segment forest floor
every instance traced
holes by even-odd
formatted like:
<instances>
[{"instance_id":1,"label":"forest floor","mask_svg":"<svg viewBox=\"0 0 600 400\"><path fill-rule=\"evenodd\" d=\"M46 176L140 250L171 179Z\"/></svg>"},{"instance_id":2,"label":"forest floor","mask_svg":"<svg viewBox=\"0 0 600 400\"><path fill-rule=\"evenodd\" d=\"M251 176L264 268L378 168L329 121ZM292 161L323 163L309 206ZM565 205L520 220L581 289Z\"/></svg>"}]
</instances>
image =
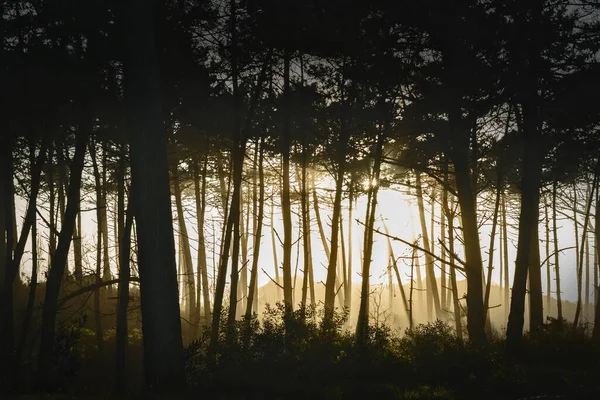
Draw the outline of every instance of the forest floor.
<instances>
[{"instance_id":1,"label":"forest floor","mask_svg":"<svg viewBox=\"0 0 600 400\"><path fill-rule=\"evenodd\" d=\"M108 340L102 353L94 349L93 340L88 341L84 338L73 346L67 357L57 363L60 381L54 394L40 394L24 386L21 392L5 398L62 400L71 399L218 399L222 400L255 399L400 399L404 400L429 399L600 399L600 345L592 340L585 328L573 330L571 325L549 321L537 336L525 335L522 352L509 362L504 355L504 339L495 335L484 348L475 348L458 339L450 326L440 321L416 327L399 337L386 327L371 328L367 344L357 347L354 335L341 329L342 322L333 330L325 331L315 319L303 321L294 317L284 322L276 309L263 323L240 324L233 332L225 333L219 349L217 367L209 367L205 340L192 341L185 349L188 387L183 393L159 396L142 392L142 355L140 342L131 343L129 357L130 393L117 397L112 390L114 375L114 345Z\"/></svg>"}]
</instances>

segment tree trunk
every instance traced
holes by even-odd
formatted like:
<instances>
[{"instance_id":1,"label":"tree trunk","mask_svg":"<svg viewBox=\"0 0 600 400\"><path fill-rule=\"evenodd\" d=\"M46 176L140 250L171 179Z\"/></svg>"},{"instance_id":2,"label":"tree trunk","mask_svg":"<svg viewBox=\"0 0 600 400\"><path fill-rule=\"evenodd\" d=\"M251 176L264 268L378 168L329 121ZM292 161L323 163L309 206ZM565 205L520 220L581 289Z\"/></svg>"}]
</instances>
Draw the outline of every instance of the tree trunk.
<instances>
[{"instance_id":1,"label":"tree trunk","mask_svg":"<svg viewBox=\"0 0 600 400\"><path fill-rule=\"evenodd\" d=\"M519 223L519 234L511 303L507 329L507 353L514 355L519 353L522 343L522 337L524 321L525 299L530 249L535 228L538 222L539 210L539 191L541 179L543 157L541 153L537 120L537 112L532 104L524 104L523 109L523 130L524 150L523 154L527 155L522 162L521 195L521 203Z\"/></svg>"},{"instance_id":2,"label":"tree trunk","mask_svg":"<svg viewBox=\"0 0 600 400\"><path fill-rule=\"evenodd\" d=\"M484 309L486 313L486 323L489 327L490 323L489 308L489 301L490 297L492 276L493 268L493 259L497 225L499 208L502 189L500 176L498 175L496 192L496 196L493 215L492 224L492 230L490 236L489 250L488 259L488 266L486 287L484 301Z\"/></svg>"},{"instance_id":3,"label":"tree trunk","mask_svg":"<svg viewBox=\"0 0 600 400\"><path fill-rule=\"evenodd\" d=\"M41 388L48 389L53 385L56 371L54 363L55 329L58 307L58 296L67 261L79 206L79 199L86 146L92 126L92 119L88 112L84 112L83 118L84 120L76 137L76 143L75 154L71 163L70 180L67 204L56 250L51 257L51 266L47 277L45 298L43 306L40 348L38 355L38 382Z\"/></svg>"},{"instance_id":4,"label":"tree trunk","mask_svg":"<svg viewBox=\"0 0 600 400\"><path fill-rule=\"evenodd\" d=\"M274 213L275 204L274 201L274 194L272 197L270 214L271 234L272 249L274 266L274 270L276 286L276 301L279 301L281 297L281 292L279 270L280 266L279 265L278 258L276 234L275 226Z\"/></svg>"},{"instance_id":5,"label":"tree trunk","mask_svg":"<svg viewBox=\"0 0 600 400\"><path fill-rule=\"evenodd\" d=\"M133 221L133 214L131 208L126 212L125 203L126 145L121 145L121 152L119 160L117 190L117 234L119 250L119 276L116 323L116 363L115 374L117 391L122 394L126 392L128 383L127 364L128 336L128 323L127 319L129 300L130 258L131 242L131 233Z\"/></svg>"},{"instance_id":6,"label":"tree trunk","mask_svg":"<svg viewBox=\"0 0 600 400\"><path fill-rule=\"evenodd\" d=\"M420 172L416 172L416 193L419 211L419 215L423 240L423 246L426 251L425 253L426 265L426 291L428 320L433 320L433 307L435 307L435 318L442 318L440 307L439 293L438 290L435 275L433 258L430 253L431 251L429 237L425 220L425 214L421 181Z\"/></svg>"},{"instance_id":7,"label":"tree trunk","mask_svg":"<svg viewBox=\"0 0 600 400\"><path fill-rule=\"evenodd\" d=\"M409 306L404 289L402 282L401 277L392 245L391 237L387 237L388 250L391 260L391 266L393 267L398 283L399 289L401 296L404 308L406 312L409 319L411 318L409 314ZM389 231L386 224L384 222L384 227L386 235L389 235Z\"/></svg>"},{"instance_id":8,"label":"tree trunk","mask_svg":"<svg viewBox=\"0 0 600 400\"><path fill-rule=\"evenodd\" d=\"M562 323L563 317L562 308L561 287L559 257L558 227L557 222L557 191L558 183L556 179L553 183L552 197L553 229L554 253L554 265L556 280L557 311L557 318L560 324Z\"/></svg>"},{"instance_id":9,"label":"tree trunk","mask_svg":"<svg viewBox=\"0 0 600 400\"><path fill-rule=\"evenodd\" d=\"M600 157L598 160L598 164L595 169L594 178L586 207L581 246L578 250L579 252L579 261L577 275L578 288L581 288L582 284L583 263L584 257L585 244L587 241L587 233L591 209L594 197L594 191L597 187L598 183L600 167ZM578 325L581 311L581 290L578 290L578 297L573 324L573 328L576 329Z\"/></svg>"},{"instance_id":10,"label":"tree trunk","mask_svg":"<svg viewBox=\"0 0 600 400\"><path fill-rule=\"evenodd\" d=\"M193 264L190 243L182 201L182 196L179 178L178 163L176 159L172 164L171 168L172 184L175 200L177 213L177 217L180 235L179 238L183 252L184 264L184 268L183 272L186 297L184 299L186 306L186 316L190 319L193 326L197 326L199 322L195 317L196 313L196 289L194 277Z\"/></svg>"},{"instance_id":11,"label":"tree trunk","mask_svg":"<svg viewBox=\"0 0 600 400\"><path fill-rule=\"evenodd\" d=\"M102 172L101 179L102 177L101 193L102 203L97 205L101 208L102 235L103 233L103 268L102 279L105 281L112 279L112 274L110 268L109 241L108 222L107 191L107 149L106 142L103 142L102 147ZM113 289L112 285L108 285L104 291L105 299L113 297Z\"/></svg>"},{"instance_id":12,"label":"tree trunk","mask_svg":"<svg viewBox=\"0 0 600 400\"><path fill-rule=\"evenodd\" d=\"M365 223L364 254L362 273L361 295L357 325L356 330L356 339L359 346L365 345L368 339L369 319L370 273L371 260L373 247L373 236L378 193L381 164L382 152L385 136L385 132L379 132L375 147L373 172L370 180L369 191L369 198L367 206L367 217Z\"/></svg>"},{"instance_id":13,"label":"tree trunk","mask_svg":"<svg viewBox=\"0 0 600 400\"><path fill-rule=\"evenodd\" d=\"M207 268L207 259L205 238L204 234L205 224L206 194L207 179L206 181L208 157L205 158L202 171L202 182L200 185L200 180L199 163L198 158L194 157L193 167L194 177L194 185L196 204L196 210L198 237L198 283L199 287L198 292L202 292L203 297L204 315L204 319L207 324L210 322L211 309L208 277ZM200 302L198 299L197 307L200 308ZM200 291L200 281L202 286Z\"/></svg>"},{"instance_id":14,"label":"tree trunk","mask_svg":"<svg viewBox=\"0 0 600 400\"><path fill-rule=\"evenodd\" d=\"M502 210L502 222L503 244L502 242L504 257L504 263L503 267L504 271L504 299L505 321L508 317L508 313L510 305L509 300L510 295L509 274L509 267L508 244L508 231L506 209L506 197L504 193L502 195L502 202L501 206Z\"/></svg>"},{"instance_id":15,"label":"tree trunk","mask_svg":"<svg viewBox=\"0 0 600 400\"><path fill-rule=\"evenodd\" d=\"M442 202L447 221L449 258L450 264L449 266L450 270L450 280L452 296L454 316L455 320L456 333L459 340L463 341L462 317L458 293L456 274L456 270L454 266L455 261L454 242L454 203L452 200L452 204L448 204L448 191L444 190ZM444 180L446 188L448 185L448 172L446 167Z\"/></svg>"},{"instance_id":16,"label":"tree trunk","mask_svg":"<svg viewBox=\"0 0 600 400\"><path fill-rule=\"evenodd\" d=\"M529 299L530 333L538 333L542 329L543 323L543 307L542 284L540 260L539 242L539 222L537 218L534 220L529 259Z\"/></svg>"},{"instance_id":17,"label":"tree trunk","mask_svg":"<svg viewBox=\"0 0 600 400\"><path fill-rule=\"evenodd\" d=\"M103 349L103 333L101 313L101 288L100 284L102 281L102 254L104 237L103 230L105 225L103 221L105 207L100 173L97 160L96 147L95 143L89 142L89 152L92 160L96 199L96 217L97 231L96 256L95 283L98 287L94 291L94 327L97 349L101 353Z\"/></svg>"},{"instance_id":18,"label":"tree trunk","mask_svg":"<svg viewBox=\"0 0 600 400\"><path fill-rule=\"evenodd\" d=\"M125 75L125 97L127 120L131 137L131 165L132 197L138 237L138 251L143 332L145 384L154 391L182 390L185 386L183 350L177 285L176 268L168 169L166 133L163 126L160 97L159 78L153 27L154 3L141 0L130 0L125 22L126 59L124 63Z\"/></svg>"},{"instance_id":19,"label":"tree trunk","mask_svg":"<svg viewBox=\"0 0 600 400\"><path fill-rule=\"evenodd\" d=\"M282 151L282 202L282 209L284 233L282 274L283 278L284 301L287 311L293 310L292 280L291 267L292 235L291 205L290 196L290 105L289 101L290 83L290 55L288 50L284 48L284 85L283 126L281 147Z\"/></svg>"},{"instance_id":20,"label":"tree trunk","mask_svg":"<svg viewBox=\"0 0 600 400\"><path fill-rule=\"evenodd\" d=\"M485 313L483 306L482 260L475 204L475 193L476 189L471 186L468 164L466 158L457 153L453 158L454 163L458 198L460 207L464 238L466 260L467 292L467 329L469 333L469 340L476 345L480 345L486 342L485 325Z\"/></svg>"},{"instance_id":21,"label":"tree trunk","mask_svg":"<svg viewBox=\"0 0 600 400\"><path fill-rule=\"evenodd\" d=\"M10 367L14 359L15 342L14 333L14 286L15 280L19 273L19 269L29 234L36 221L37 199L40 188L41 176L43 165L46 159L46 153L48 141L44 140L36 161L32 163L30 196L19 238L16 246L12 246L16 239L14 236L12 207L7 207L0 211L4 216L4 229L6 241L2 243L4 257L3 261L5 266L2 290L0 294L0 343L3 343L0 350L0 355L3 361L0 368ZM13 169L13 144L9 139L5 143L0 142L3 146L2 169L0 173L0 189L4 204L14 204Z\"/></svg>"},{"instance_id":22,"label":"tree trunk","mask_svg":"<svg viewBox=\"0 0 600 400\"><path fill-rule=\"evenodd\" d=\"M301 186L301 216L303 243L303 273L302 294L301 303L303 308L305 308L307 304L307 300L312 256L310 222L310 207L308 191L308 153L306 141L306 135L303 136L302 151ZM314 302L314 298L312 298L313 304Z\"/></svg>"},{"instance_id":23,"label":"tree trunk","mask_svg":"<svg viewBox=\"0 0 600 400\"><path fill-rule=\"evenodd\" d=\"M246 305L245 316L248 320L252 315L252 311L256 309L254 302L258 303L257 292L258 268L261 242L262 238L262 230L264 215L265 186L264 181L264 171L263 167L264 157L264 140L262 137L259 150L258 163L259 185L259 192L257 202L258 209L256 217L256 229L254 233L253 255L248 296L248 300Z\"/></svg>"},{"instance_id":24,"label":"tree trunk","mask_svg":"<svg viewBox=\"0 0 600 400\"><path fill-rule=\"evenodd\" d=\"M546 296L546 311L547 315L551 315L551 265L550 256L551 258L550 249L550 226L547 194L544 197L544 209L545 231L545 248L546 276L546 283L547 287Z\"/></svg>"},{"instance_id":25,"label":"tree trunk","mask_svg":"<svg viewBox=\"0 0 600 400\"><path fill-rule=\"evenodd\" d=\"M328 263L325 286L325 301L324 305L325 319L326 323L330 323L333 317L335 306L335 298L337 290L336 284L337 280L336 272L338 253L338 241L341 206L345 169L346 158L345 153L346 144L341 138L346 136L342 131L340 141L338 144L338 156L337 175L335 181L335 195L333 207L330 245L329 249L325 247ZM321 234L322 238L324 237L323 231L318 210L316 190L313 186L313 196L315 200L315 213Z\"/></svg>"},{"instance_id":26,"label":"tree trunk","mask_svg":"<svg viewBox=\"0 0 600 400\"><path fill-rule=\"evenodd\" d=\"M596 259L595 270L594 278L595 276L595 281L597 281L598 274L598 270L600 267L600 215L600 188L597 188L597 194L596 198L594 235L595 237L595 251L594 251ZM593 339L596 341L600 339L600 296L598 292L599 289L597 283L594 287L594 298L595 302L594 325L592 335Z\"/></svg>"}]
</instances>

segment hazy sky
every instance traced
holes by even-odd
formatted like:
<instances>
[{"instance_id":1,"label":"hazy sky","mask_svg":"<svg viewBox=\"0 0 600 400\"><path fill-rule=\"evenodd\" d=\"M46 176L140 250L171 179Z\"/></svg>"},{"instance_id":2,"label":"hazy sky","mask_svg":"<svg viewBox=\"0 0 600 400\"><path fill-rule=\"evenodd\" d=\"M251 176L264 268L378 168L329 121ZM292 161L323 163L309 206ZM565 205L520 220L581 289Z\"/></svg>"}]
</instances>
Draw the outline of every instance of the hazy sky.
<instances>
[{"instance_id":1,"label":"hazy sky","mask_svg":"<svg viewBox=\"0 0 600 400\"><path fill-rule=\"evenodd\" d=\"M396 190L382 188L379 192L379 201L377 212L379 229L384 230L381 220L385 220L391 234L409 240L420 233L420 229L415 196L406 195ZM575 249L570 249L560 253L561 275L563 299L576 301L576 280ZM387 282L386 270L388 262L387 239L375 233L371 279L373 283ZM95 254L94 249L96 237L95 210L83 212L84 247L84 267L93 268ZM324 281L326 274L326 257L314 218L314 211L311 209L312 223L312 237L314 273L316 281ZM266 271L274 278L271 231L270 226L264 226L260 257L260 267ZM353 283L360 282L360 262L363 234L362 226L353 222ZM195 219L195 204L193 199L186 199L184 206L186 210L188 231L193 249L194 267L197 265L196 252L197 245ZM211 219L219 217L221 210L213 209L208 211L206 219L207 233L208 273L212 276L213 266ZM575 246L573 222L563 219L558 234L561 248ZM511 285L516 251L517 232L513 228L509 233L510 279ZM485 268L487 268L487 255L491 225L491 221L481 228L480 235ZM329 239L331 211L322 200L320 205L322 222ZM353 218L364 222L365 216L366 196L358 199ZM399 242L393 242L396 257L410 254L409 247ZM282 239L283 229L280 210L276 205L275 212L275 228ZM409 266L400 260L399 265L403 281L408 283ZM47 246L47 231L43 222L39 221L40 227L39 231L43 246ZM29 253L24 257L22 272L28 276L31 270ZM24 199L18 199L18 213L22 216L26 205ZM269 278L260 271L259 278L259 285L268 284ZM344 211L345 237L348 238L347 222L348 218L346 201ZM269 225L270 203L265 206L265 224ZM112 217L108 218L111 243L114 239ZM544 294L546 291L546 270L543 266L542 276ZM541 260L546 259L545 242L541 242ZM494 265L498 267L498 242L496 242L494 257L495 261ZM545 226L543 220L540 226L540 239L544 239ZM295 245L292 252L293 268L295 268L297 249ZM297 220L294 220L294 244L298 235ZM492 280L498 282L499 270L495 267ZM426 204L428 230L431 206ZM280 265L282 258L282 248L278 245L278 258ZM116 276L116 264L113 250L112 269ZM46 263L42 260L40 278L42 279ZM114 203L109 200L109 213L114 212ZM511 206L507 212L511 215L519 212ZM326 179L317 184L325 188L329 183ZM456 250L462 256L462 247L457 241ZM299 272L302 268L302 251L300 251ZM435 236L439 238L439 224L435 229ZM436 220L439 220L439 207L436 207ZM249 248L249 257L251 257L251 238ZM84 204L83 209L94 208ZM215 224L216 229L220 232L221 227ZM174 227L177 231L177 225L175 220ZM589 247L593 253L593 244ZM555 291L553 279L552 291ZM176 214L173 209L174 219Z\"/></svg>"}]
</instances>

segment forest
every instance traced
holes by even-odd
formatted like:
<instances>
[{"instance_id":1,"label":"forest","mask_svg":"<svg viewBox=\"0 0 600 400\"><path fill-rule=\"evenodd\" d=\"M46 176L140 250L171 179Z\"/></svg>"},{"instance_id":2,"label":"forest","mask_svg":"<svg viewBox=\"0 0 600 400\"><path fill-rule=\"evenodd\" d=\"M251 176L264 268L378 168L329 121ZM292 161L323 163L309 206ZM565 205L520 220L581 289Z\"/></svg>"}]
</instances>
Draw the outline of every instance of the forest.
<instances>
[{"instance_id":1,"label":"forest","mask_svg":"<svg viewBox=\"0 0 600 400\"><path fill-rule=\"evenodd\" d=\"M0 0L0 397L25 399L184 398L235 399L593 399L600 393L600 58L600 2L596 0L370 0L281 1L277 0Z\"/></svg>"}]
</instances>

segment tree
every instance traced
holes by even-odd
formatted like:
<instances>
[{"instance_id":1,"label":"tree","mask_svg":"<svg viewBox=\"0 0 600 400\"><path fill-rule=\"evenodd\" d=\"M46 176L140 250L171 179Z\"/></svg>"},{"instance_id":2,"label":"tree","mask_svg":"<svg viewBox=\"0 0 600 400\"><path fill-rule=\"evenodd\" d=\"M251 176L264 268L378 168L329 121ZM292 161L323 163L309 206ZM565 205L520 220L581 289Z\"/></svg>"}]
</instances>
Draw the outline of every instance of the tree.
<instances>
[{"instance_id":1,"label":"tree","mask_svg":"<svg viewBox=\"0 0 600 400\"><path fill-rule=\"evenodd\" d=\"M185 386L183 355L176 272L174 240L172 222L165 131L163 125L160 98L159 79L153 28L154 4L139 0L130 0L126 6L125 23L126 28L125 93L127 120L131 136L130 150L131 154L132 198L138 236L140 281L144 350L144 373L147 386L157 391L180 390Z\"/></svg>"}]
</instances>

